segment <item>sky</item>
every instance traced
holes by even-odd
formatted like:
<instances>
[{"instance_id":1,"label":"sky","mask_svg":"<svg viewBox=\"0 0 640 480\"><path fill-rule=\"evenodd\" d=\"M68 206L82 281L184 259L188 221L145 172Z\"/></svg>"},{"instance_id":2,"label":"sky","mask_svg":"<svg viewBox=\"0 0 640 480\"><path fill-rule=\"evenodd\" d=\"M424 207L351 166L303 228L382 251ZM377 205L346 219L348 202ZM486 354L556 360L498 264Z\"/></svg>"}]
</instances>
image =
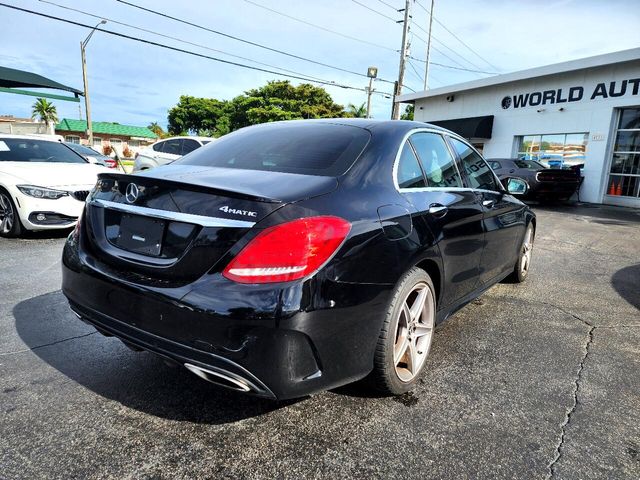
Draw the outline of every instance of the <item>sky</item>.
<instances>
[{"instance_id":1,"label":"sky","mask_svg":"<svg viewBox=\"0 0 640 480\"><path fill-rule=\"evenodd\" d=\"M435 0L431 61L435 63L485 72L481 73L431 65L428 86L435 88L485 77L495 73L506 73L640 46L640 2L636 0L562 0L558 1L524 0ZM399 22L404 0L184 0L126 0L130 2L217 31L338 68L366 74L368 66L378 66L378 78L392 81L397 78L402 29ZM154 121L166 127L168 110L184 95L229 99L283 76L234 66L117 37L97 31L87 46L87 68L93 120L145 126ZM234 55L338 84L364 88L368 83L366 78L260 48L147 12L114 0L0 0L4 3L95 26L102 17L109 21L101 28L210 56L271 70L276 69L227 55ZM82 90L82 76L79 43L88 35L89 29L0 7L0 66L30 71ZM425 59L429 0L412 1L412 17L410 55L416 59ZM34 97L0 93L0 115L30 117ZM366 101L366 92L331 86L325 87L337 103L359 105ZM405 75L405 92L422 90L425 63L412 59ZM374 118L390 118L391 98L373 94L372 111ZM79 104L55 100L59 118L79 118ZM373 87L380 93L392 93L393 85L376 80ZM267 10L260 5L309 23L303 23ZM56 6L51 3L82 11L95 17ZM156 32L176 39L158 36L140 29ZM296 85L302 80L290 79Z\"/></svg>"}]
</instances>

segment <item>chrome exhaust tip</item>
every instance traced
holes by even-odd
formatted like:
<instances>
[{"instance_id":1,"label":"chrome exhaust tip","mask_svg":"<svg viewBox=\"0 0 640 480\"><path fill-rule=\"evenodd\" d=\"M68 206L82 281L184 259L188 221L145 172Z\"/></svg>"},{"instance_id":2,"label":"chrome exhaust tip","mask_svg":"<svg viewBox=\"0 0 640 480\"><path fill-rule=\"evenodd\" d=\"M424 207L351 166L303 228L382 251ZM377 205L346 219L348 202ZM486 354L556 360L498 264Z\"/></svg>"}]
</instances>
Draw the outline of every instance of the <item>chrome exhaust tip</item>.
<instances>
[{"instance_id":1,"label":"chrome exhaust tip","mask_svg":"<svg viewBox=\"0 0 640 480\"><path fill-rule=\"evenodd\" d=\"M261 391L254 385L243 378L232 373L221 369L206 369L186 362L183 366L199 377L211 383L244 393L253 392L257 393Z\"/></svg>"}]
</instances>

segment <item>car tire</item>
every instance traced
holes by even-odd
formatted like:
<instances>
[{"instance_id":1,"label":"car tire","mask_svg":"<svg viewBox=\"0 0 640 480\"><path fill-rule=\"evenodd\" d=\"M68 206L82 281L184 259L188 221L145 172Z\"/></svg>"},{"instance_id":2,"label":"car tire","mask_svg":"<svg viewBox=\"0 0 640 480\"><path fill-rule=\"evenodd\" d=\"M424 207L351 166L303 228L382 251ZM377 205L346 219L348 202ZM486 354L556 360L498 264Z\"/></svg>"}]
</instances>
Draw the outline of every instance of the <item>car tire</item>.
<instances>
[{"instance_id":1,"label":"car tire","mask_svg":"<svg viewBox=\"0 0 640 480\"><path fill-rule=\"evenodd\" d=\"M533 246L535 235L535 231L532 223L530 222L527 227L520 246L516 263L512 272L505 280L509 283L521 283L525 281L528 275L530 266Z\"/></svg>"},{"instance_id":2,"label":"car tire","mask_svg":"<svg viewBox=\"0 0 640 480\"><path fill-rule=\"evenodd\" d=\"M24 230L20 220L18 212L11 196L5 189L0 188L0 237L12 238L21 235Z\"/></svg>"},{"instance_id":3,"label":"car tire","mask_svg":"<svg viewBox=\"0 0 640 480\"><path fill-rule=\"evenodd\" d=\"M399 395L405 393L413 388L424 369L431 345L435 326L436 306L436 297L433 283L426 271L414 267L405 274L398 283L390 302L375 350L374 361L374 368L368 379L371 386L378 391L386 395Z\"/></svg>"}]
</instances>

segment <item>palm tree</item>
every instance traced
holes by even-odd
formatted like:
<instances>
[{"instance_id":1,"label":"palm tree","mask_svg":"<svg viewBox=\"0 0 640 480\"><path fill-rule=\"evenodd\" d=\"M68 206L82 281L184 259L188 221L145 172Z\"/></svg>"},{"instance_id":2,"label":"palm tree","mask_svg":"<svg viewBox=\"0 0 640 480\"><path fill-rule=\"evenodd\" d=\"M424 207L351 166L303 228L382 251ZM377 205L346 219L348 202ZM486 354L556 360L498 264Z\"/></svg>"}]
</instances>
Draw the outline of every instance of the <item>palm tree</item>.
<instances>
[{"instance_id":1,"label":"palm tree","mask_svg":"<svg viewBox=\"0 0 640 480\"><path fill-rule=\"evenodd\" d=\"M348 113L350 113L353 117L358 118L366 118L366 107L365 103L363 103L359 106L353 105L355 104L350 103L348 106Z\"/></svg>"},{"instance_id":2,"label":"palm tree","mask_svg":"<svg viewBox=\"0 0 640 480\"><path fill-rule=\"evenodd\" d=\"M150 130L160 138L163 138L166 134L164 130L162 128L157 122L153 122L149 124L147 128Z\"/></svg>"},{"instance_id":3,"label":"palm tree","mask_svg":"<svg viewBox=\"0 0 640 480\"><path fill-rule=\"evenodd\" d=\"M47 100L43 98L38 98L32 107L32 119L39 117L40 121L44 122L48 130L53 134L54 129L54 125L58 122L57 111L55 105Z\"/></svg>"}]
</instances>

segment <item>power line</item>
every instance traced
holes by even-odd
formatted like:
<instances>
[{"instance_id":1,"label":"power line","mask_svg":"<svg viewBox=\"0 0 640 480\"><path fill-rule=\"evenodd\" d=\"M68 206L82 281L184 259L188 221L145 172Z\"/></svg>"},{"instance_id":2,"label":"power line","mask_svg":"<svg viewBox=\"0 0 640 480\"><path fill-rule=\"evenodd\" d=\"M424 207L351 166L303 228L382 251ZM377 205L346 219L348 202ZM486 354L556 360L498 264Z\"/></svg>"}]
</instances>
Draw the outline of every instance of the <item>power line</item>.
<instances>
[{"instance_id":1,"label":"power line","mask_svg":"<svg viewBox=\"0 0 640 480\"><path fill-rule=\"evenodd\" d=\"M362 91L366 91L366 89L338 83L331 81L326 81L314 80L307 77L282 73L215 57L152 41L135 37L121 33L97 27L39 12L3 3L0 3L0 6L42 17L85 28L102 32L107 34L158 47L206 59L239 67L263 72L305 81L347 89ZM392 96L392 94L385 92L373 92L382 95Z\"/></svg>"},{"instance_id":2,"label":"power line","mask_svg":"<svg viewBox=\"0 0 640 480\"><path fill-rule=\"evenodd\" d=\"M365 40L342 33L307 21L287 14L250 0L244 0L245 2L276 14L323 31L365 44L397 53L397 50L389 47Z\"/></svg>"},{"instance_id":3,"label":"power line","mask_svg":"<svg viewBox=\"0 0 640 480\"><path fill-rule=\"evenodd\" d=\"M430 61L430 64L445 68L453 69L472 72L477 73L481 73L491 75L496 75L496 72L492 72L477 70L470 69L461 67L457 67ZM411 56L408 57L412 59L426 64L426 60L418 58Z\"/></svg>"},{"instance_id":4,"label":"power line","mask_svg":"<svg viewBox=\"0 0 640 480\"><path fill-rule=\"evenodd\" d=\"M454 33L450 30L440 21L434 16L434 20L443 28L456 39L464 46L482 60L488 65L495 70L500 70L499 68L492 64L472 48ZM431 15L431 12L418 1L416 0L416 4L422 8L427 14Z\"/></svg>"},{"instance_id":5,"label":"power line","mask_svg":"<svg viewBox=\"0 0 640 480\"><path fill-rule=\"evenodd\" d=\"M438 48L433 45L430 47L435 51L441 54L441 55L460 67L465 68L466 70L467 67L448 55L444 52ZM413 31L413 36L418 39L425 43L425 45L427 44L427 40L426 40L414 32ZM474 72L481 73L477 70L474 70L470 69L467 71L476 71ZM434 38L432 34L432 38Z\"/></svg>"},{"instance_id":6,"label":"power line","mask_svg":"<svg viewBox=\"0 0 640 480\"><path fill-rule=\"evenodd\" d=\"M131 3L125 0L115 0L120 3L166 18L206 31L267 50L301 60L358 76L368 78L366 74L361 73L335 66L290 53L232 35L219 31L182 19L157 11ZM387 83L393 84L395 82L381 78L377 80Z\"/></svg>"},{"instance_id":7,"label":"power line","mask_svg":"<svg viewBox=\"0 0 640 480\"><path fill-rule=\"evenodd\" d=\"M389 3L384 0L377 0L382 4L383 4L397 12L399 11L399 9Z\"/></svg>"},{"instance_id":8,"label":"power line","mask_svg":"<svg viewBox=\"0 0 640 480\"><path fill-rule=\"evenodd\" d=\"M378 15L390 20L394 22L398 21L397 20L381 12L362 3L357 0L351 0L355 3L372 12L377 14Z\"/></svg>"},{"instance_id":9,"label":"power line","mask_svg":"<svg viewBox=\"0 0 640 480\"><path fill-rule=\"evenodd\" d=\"M119 25L158 36L189 45L205 49L211 51L221 53L228 56L252 62L256 64L273 68L297 75L303 75L309 78L324 81L323 79L310 75L287 69L274 65L262 62L246 57L241 56L203 45L154 31L112 19L107 17L94 14L67 6L58 4L48 0L39 0L40 2L58 7L62 9L82 14L93 18L106 20L111 23Z\"/></svg>"},{"instance_id":10,"label":"power line","mask_svg":"<svg viewBox=\"0 0 640 480\"><path fill-rule=\"evenodd\" d=\"M440 44L440 45L459 57L472 66L477 69L480 69L481 67L475 64L464 56L457 52L435 36L435 35L431 34L431 38L436 42ZM429 32L416 23L414 23L414 26L423 32L427 35L429 35ZM453 59L450 60L454 61ZM449 58L451 57L446 57Z\"/></svg>"}]
</instances>

